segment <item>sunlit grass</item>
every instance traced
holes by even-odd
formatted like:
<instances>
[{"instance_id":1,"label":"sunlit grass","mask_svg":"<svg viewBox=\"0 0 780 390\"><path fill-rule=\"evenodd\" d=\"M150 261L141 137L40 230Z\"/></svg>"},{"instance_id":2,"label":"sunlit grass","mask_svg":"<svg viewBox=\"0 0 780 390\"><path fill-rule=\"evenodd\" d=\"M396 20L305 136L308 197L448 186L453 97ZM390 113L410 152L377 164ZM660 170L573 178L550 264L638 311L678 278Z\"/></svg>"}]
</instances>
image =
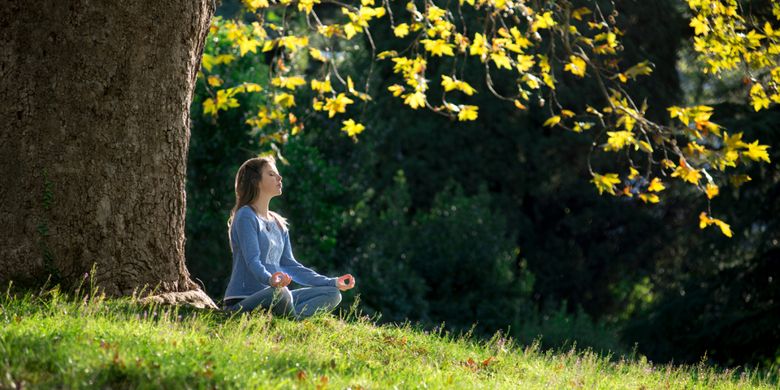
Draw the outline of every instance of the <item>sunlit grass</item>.
<instances>
[{"instance_id":1,"label":"sunlit grass","mask_svg":"<svg viewBox=\"0 0 780 390\"><path fill-rule=\"evenodd\" d=\"M703 365L687 366L654 365L641 357L617 359L587 351L541 351L537 345L521 346L497 333L491 340L478 340L467 335L454 335L442 330L426 331L412 325L377 325L351 308L338 315L323 315L299 322L273 317L266 313L232 316L219 312L140 304L129 298L107 300L94 293L73 298L62 294L55 288L40 294L13 295L6 292L0 299L0 388L28 387L197 388L398 388L649 388L776 388L778 370L720 371Z\"/></svg>"}]
</instances>

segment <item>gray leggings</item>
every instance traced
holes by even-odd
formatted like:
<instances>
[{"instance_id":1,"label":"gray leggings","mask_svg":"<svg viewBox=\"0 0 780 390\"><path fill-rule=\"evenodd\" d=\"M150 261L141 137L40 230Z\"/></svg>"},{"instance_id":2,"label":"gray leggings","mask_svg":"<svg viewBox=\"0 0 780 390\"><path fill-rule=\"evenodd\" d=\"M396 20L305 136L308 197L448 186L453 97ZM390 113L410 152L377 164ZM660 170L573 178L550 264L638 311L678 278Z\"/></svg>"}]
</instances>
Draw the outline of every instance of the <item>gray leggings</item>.
<instances>
[{"instance_id":1,"label":"gray leggings","mask_svg":"<svg viewBox=\"0 0 780 390\"><path fill-rule=\"evenodd\" d=\"M268 287L236 303L225 308L229 311L249 312L258 307L269 308L275 315L288 316L298 319L309 317L319 311L330 312L341 302L341 294L337 287L321 286L319 287L309 287L290 290L286 287L279 289L272 287Z\"/></svg>"}]
</instances>

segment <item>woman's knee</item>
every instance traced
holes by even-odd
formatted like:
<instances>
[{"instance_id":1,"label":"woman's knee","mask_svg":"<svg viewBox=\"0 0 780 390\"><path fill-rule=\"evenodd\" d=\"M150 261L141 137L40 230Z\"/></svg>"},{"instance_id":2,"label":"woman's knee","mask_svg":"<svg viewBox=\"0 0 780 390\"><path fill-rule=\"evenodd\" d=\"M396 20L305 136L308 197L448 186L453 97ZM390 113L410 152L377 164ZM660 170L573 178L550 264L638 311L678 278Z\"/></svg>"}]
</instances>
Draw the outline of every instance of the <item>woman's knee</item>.
<instances>
[{"instance_id":1,"label":"woman's knee","mask_svg":"<svg viewBox=\"0 0 780 390\"><path fill-rule=\"evenodd\" d=\"M334 306L338 305L341 301L342 297L341 293L339 289L335 287L328 287L327 295L331 298L332 305Z\"/></svg>"},{"instance_id":2,"label":"woman's knee","mask_svg":"<svg viewBox=\"0 0 780 390\"><path fill-rule=\"evenodd\" d=\"M275 306L278 306L282 311L287 312L293 312L293 297L291 291L286 287L282 287L284 288L278 289L275 293L276 297L275 298Z\"/></svg>"}]
</instances>

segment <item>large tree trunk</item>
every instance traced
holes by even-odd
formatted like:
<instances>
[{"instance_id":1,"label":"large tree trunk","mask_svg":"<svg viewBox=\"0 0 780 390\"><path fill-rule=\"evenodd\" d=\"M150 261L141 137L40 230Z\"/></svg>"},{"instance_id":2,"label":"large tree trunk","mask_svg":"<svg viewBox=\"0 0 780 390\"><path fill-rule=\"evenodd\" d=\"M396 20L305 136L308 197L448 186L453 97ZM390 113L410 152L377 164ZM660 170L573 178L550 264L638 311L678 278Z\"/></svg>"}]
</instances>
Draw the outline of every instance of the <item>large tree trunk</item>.
<instances>
[{"instance_id":1,"label":"large tree trunk","mask_svg":"<svg viewBox=\"0 0 780 390\"><path fill-rule=\"evenodd\" d=\"M145 285L162 293L176 293L210 306L214 305L191 280L184 261L185 180L189 133L189 107L205 39L214 9L213 0L126 0L122 1L56 0L41 1L5 0L0 9L0 127L0 279L1 283L40 284L49 276L66 285L74 285L95 265L94 281L110 295L126 295Z\"/></svg>"}]
</instances>

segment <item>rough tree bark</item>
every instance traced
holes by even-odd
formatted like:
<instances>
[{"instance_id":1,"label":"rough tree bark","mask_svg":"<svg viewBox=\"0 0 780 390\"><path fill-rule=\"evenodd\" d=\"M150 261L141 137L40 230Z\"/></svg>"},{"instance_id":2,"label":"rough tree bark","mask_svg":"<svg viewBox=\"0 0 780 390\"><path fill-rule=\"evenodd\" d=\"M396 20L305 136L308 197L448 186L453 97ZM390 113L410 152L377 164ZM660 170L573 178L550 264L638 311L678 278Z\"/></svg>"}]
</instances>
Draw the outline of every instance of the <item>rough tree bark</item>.
<instances>
[{"instance_id":1,"label":"rough tree bark","mask_svg":"<svg viewBox=\"0 0 780 390\"><path fill-rule=\"evenodd\" d=\"M197 306L213 306L213 302L192 281L184 263L184 241L186 160L189 143L189 108L202 51L214 7L213 0L126 0L122 1L56 0L37 1L5 0L0 8L0 197L0 282L6 285L10 279L19 284L40 284L50 275L65 286L76 284L95 265L94 281L109 295L127 295L144 286L158 287L159 300L191 302Z\"/></svg>"}]
</instances>

